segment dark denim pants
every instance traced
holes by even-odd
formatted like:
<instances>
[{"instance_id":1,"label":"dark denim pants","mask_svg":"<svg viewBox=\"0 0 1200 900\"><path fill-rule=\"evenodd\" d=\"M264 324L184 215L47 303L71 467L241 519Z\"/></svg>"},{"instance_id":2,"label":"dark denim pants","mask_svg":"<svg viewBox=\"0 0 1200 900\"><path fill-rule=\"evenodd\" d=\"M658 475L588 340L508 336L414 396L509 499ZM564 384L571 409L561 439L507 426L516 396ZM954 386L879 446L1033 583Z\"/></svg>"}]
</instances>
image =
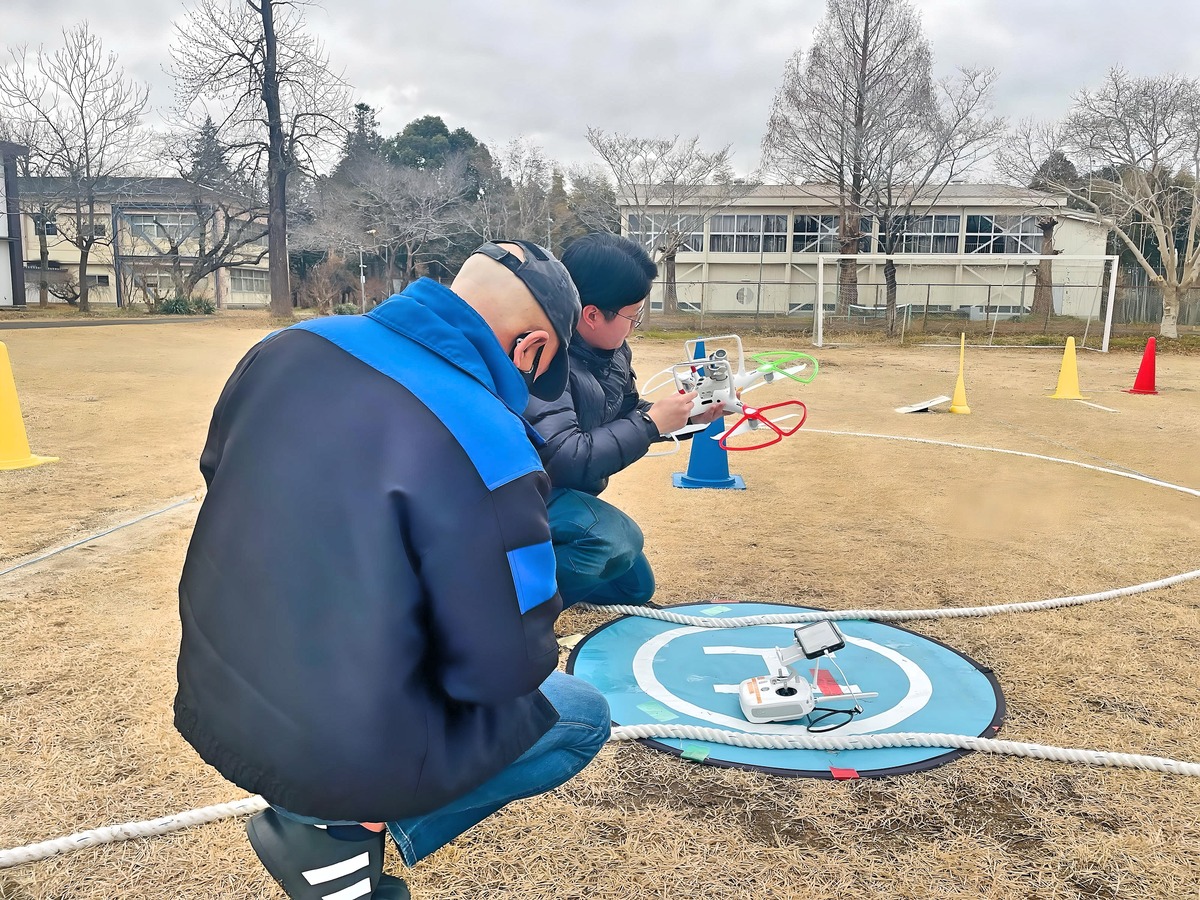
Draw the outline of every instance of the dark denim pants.
<instances>
[{"instance_id":1,"label":"dark denim pants","mask_svg":"<svg viewBox=\"0 0 1200 900\"><path fill-rule=\"evenodd\" d=\"M556 562L556 577L564 608L583 601L596 604L622 604L641 605L649 601L655 591L655 581L651 567L643 552L644 535L634 520L610 504L590 494L574 490L561 488L552 490L548 503L549 521Z\"/></svg>"},{"instance_id":2,"label":"dark denim pants","mask_svg":"<svg viewBox=\"0 0 1200 900\"><path fill-rule=\"evenodd\" d=\"M588 683L556 671L540 687L542 694L554 705L560 716L559 721L518 759L480 786L462 797L431 813L387 823L387 828L407 865L413 865L511 802L545 793L566 782L590 762L608 739L611 724L608 704L603 695ZM294 814L275 806L281 814L308 824L352 824L344 822L332 822Z\"/></svg>"}]
</instances>

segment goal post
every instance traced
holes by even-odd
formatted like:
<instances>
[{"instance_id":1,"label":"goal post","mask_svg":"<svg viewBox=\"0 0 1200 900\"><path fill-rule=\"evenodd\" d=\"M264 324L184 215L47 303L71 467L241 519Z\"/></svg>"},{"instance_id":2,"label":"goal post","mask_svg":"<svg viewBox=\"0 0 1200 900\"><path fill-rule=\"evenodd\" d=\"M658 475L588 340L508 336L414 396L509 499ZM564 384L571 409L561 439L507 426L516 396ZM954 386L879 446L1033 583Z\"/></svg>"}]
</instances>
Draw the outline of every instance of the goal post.
<instances>
[{"instance_id":1,"label":"goal post","mask_svg":"<svg viewBox=\"0 0 1200 900\"><path fill-rule=\"evenodd\" d=\"M1053 254L861 254L818 254L816 260L816 298L813 305L813 345L824 347L827 305L837 309L838 265L843 260L854 260L857 270L883 266L890 259L899 270L919 267L929 273L952 268L954 279L919 282L925 289L924 304L914 303L911 293L903 301L897 296L897 309L907 305L909 313L923 305L927 316L930 308L931 288L937 287L947 303L939 304L938 310L975 319L977 309L987 318L1023 316L1032 306L1032 296L1025 302L1028 274L1038 270L1038 263L1049 260L1056 265L1052 289L1051 309L1064 316L1086 319L1088 329L1100 306L1104 306L1104 324L1100 352L1108 352L1115 301L1118 257L1111 255ZM997 288L1001 299L1014 300L1010 295L1021 292L1016 303L992 303L993 288ZM985 304L973 303L971 294L986 288L987 300ZM1011 282L1010 273L1016 267L1022 272L1019 284ZM831 282L834 288L834 304L826 303L826 292ZM829 264L835 267L832 281L826 277ZM898 282L898 287L912 287L911 282ZM1109 267L1107 281L1103 276L1106 263ZM964 283L963 272L969 272L970 280ZM866 305L859 303L854 309L862 309ZM1108 302L1099 302L1105 294ZM880 304L865 308L878 309Z\"/></svg>"}]
</instances>

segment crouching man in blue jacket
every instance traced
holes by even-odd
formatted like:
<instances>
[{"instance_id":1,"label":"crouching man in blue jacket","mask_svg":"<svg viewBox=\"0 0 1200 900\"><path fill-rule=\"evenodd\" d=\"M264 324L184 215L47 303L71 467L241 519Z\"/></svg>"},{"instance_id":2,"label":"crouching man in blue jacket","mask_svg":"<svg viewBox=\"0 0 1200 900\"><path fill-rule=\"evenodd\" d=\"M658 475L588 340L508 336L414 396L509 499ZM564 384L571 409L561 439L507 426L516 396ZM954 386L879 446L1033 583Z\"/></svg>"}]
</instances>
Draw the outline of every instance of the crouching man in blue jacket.
<instances>
[{"instance_id":1,"label":"crouching man in blue jacket","mask_svg":"<svg viewBox=\"0 0 1200 900\"><path fill-rule=\"evenodd\" d=\"M626 237L600 233L583 236L567 247L562 259L580 294L583 312L570 346L571 369L567 389L557 398L532 399L525 415L546 441L540 452L553 486L549 504L550 524L557 564L557 580L565 607L583 601L599 604L645 604L655 591L654 574L643 550L644 534L633 519L599 497L610 477L644 456L653 443L690 422L707 424L722 415L718 408L689 420L695 393L671 393L652 403L639 397L627 338L640 323L657 268L642 246Z\"/></svg>"},{"instance_id":2,"label":"crouching man in blue jacket","mask_svg":"<svg viewBox=\"0 0 1200 900\"><path fill-rule=\"evenodd\" d=\"M487 243L470 256L449 288L423 278L365 316L329 317L299 324L265 338L240 362L217 402L200 465L208 489L188 551L179 588L182 629L174 723L183 736L221 775L272 804L246 826L252 845L269 872L295 900L410 897L404 880L383 875L384 825L410 866L506 804L556 788L586 766L609 736L609 713L605 698L587 684L558 672L554 622L561 608L545 500L550 486L522 414L529 396L558 397L568 378L567 348L580 314L579 297L563 264L535 243Z\"/></svg>"}]
</instances>

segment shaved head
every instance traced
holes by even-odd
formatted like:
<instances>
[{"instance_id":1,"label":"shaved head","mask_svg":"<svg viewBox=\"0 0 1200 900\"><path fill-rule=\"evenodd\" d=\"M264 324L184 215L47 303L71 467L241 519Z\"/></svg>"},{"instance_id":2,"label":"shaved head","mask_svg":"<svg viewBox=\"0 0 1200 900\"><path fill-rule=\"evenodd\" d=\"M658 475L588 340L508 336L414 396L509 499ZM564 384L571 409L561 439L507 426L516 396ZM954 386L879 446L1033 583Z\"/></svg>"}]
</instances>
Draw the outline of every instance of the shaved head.
<instances>
[{"instance_id":1,"label":"shaved head","mask_svg":"<svg viewBox=\"0 0 1200 900\"><path fill-rule=\"evenodd\" d=\"M540 343L545 345L542 366L547 366L558 350L558 341L553 326L545 312L523 281L499 262L485 255L477 253L467 258L452 282L451 289L479 314L489 325L502 346L509 352L520 336L530 333L545 335L545 341L536 341L529 347L534 350ZM499 246L521 259L525 258L524 248L516 244L500 242Z\"/></svg>"}]
</instances>

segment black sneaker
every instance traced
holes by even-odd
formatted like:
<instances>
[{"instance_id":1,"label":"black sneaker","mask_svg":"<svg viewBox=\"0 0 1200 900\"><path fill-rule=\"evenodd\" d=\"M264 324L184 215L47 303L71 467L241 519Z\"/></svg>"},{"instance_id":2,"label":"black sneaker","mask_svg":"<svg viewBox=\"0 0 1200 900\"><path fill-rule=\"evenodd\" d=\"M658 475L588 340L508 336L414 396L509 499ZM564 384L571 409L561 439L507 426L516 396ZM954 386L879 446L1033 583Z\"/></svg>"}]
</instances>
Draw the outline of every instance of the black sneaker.
<instances>
[{"instance_id":1,"label":"black sneaker","mask_svg":"<svg viewBox=\"0 0 1200 900\"><path fill-rule=\"evenodd\" d=\"M409 900L410 895L404 880L383 876L384 836L382 832L363 840L338 840L321 827L297 822L268 809L249 818L246 827L247 835L261 862L292 900L362 900L367 897L385 900Z\"/></svg>"}]
</instances>

